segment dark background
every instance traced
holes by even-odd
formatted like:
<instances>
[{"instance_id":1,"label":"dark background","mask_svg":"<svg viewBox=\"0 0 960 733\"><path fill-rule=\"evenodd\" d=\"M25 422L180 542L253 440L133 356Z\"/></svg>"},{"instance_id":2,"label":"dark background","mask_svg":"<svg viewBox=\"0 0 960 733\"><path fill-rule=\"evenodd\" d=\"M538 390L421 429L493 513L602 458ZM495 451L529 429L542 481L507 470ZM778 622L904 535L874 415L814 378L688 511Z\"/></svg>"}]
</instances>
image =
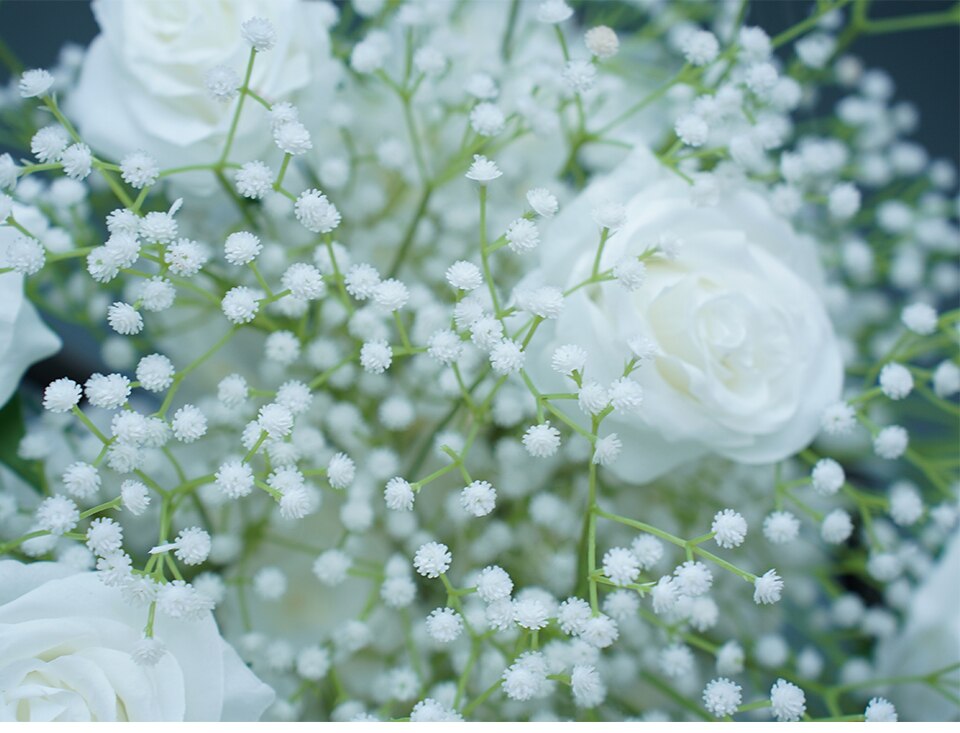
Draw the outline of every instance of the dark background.
<instances>
[{"instance_id":1,"label":"dark background","mask_svg":"<svg viewBox=\"0 0 960 733\"><path fill-rule=\"evenodd\" d=\"M946 157L957 162L960 156L960 29L954 27L919 30L859 38L850 50L864 60L868 66L883 68L891 74L897 85L896 99L914 102L920 110L920 127L915 137L935 157ZM69 41L86 45L98 31L87 0L0 0L0 37L27 67L47 66L53 63L61 46ZM806 18L814 4L811 0L752 0L747 22L761 26L772 36ZM943 11L955 4L956 0L875 0L870 6L870 17L892 17L901 15ZM8 69L0 67L0 81L8 77ZM507 0L478 0L483 3Z\"/></svg>"}]
</instances>

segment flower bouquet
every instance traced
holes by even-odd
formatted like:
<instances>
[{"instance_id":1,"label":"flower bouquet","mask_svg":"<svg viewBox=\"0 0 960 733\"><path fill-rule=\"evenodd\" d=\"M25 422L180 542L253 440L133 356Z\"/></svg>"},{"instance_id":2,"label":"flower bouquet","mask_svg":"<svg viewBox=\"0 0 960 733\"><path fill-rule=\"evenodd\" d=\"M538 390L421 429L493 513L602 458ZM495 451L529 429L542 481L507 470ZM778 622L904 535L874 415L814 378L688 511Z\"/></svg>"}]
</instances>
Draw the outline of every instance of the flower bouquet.
<instances>
[{"instance_id":1,"label":"flower bouquet","mask_svg":"<svg viewBox=\"0 0 960 733\"><path fill-rule=\"evenodd\" d=\"M384 721L955 720L960 715L959 242L956 160L935 159L913 139L919 111L897 97L891 77L857 57L860 40L952 28L955 55L960 5L893 15L869 0L792 3L799 20L775 33L756 24L751 2L512 0L264 0L133 2L93 0L99 33L85 49L69 45L48 69L24 69L2 48L13 75L0 104L0 432L0 720Z\"/></svg>"}]
</instances>

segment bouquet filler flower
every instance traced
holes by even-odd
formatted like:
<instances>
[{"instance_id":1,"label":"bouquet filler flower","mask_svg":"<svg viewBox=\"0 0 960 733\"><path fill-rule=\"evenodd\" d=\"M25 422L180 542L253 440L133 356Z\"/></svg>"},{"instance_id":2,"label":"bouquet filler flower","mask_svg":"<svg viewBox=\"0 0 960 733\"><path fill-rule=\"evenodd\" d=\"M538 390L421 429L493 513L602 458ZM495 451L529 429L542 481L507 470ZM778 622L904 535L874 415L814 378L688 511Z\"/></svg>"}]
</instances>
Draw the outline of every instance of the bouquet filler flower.
<instances>
[{"instance_id":1,"label":"bouquet filler flower","mask_svg":"<svg viewBox=\"0 0 960 733\"><path fill-rule=\"evenodd\" d=\"M753 23L751 2L512 0L93 1L99 34L87 48L68 46L50 69L16 69L0 104L0 376L0 720L868 720L952 720L960 716L960 566L958 425L960 292L957 167L913 141L919 110L898 98L891 77L856 56L861 38L959 25L960 7L892 16L870 0L819 0L777 34ZM60 350L50 380L23 372Z\"/></svg>"}]
</instances>

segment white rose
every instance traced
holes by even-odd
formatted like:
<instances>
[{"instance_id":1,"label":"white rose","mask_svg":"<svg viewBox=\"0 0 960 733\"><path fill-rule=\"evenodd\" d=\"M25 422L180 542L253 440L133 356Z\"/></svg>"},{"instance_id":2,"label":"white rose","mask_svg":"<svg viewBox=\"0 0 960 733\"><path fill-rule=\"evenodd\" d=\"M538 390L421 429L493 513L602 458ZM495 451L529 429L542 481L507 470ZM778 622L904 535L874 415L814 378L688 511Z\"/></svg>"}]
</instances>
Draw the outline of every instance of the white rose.
<instances>
[{"instance_id":1,"label":"white rose","mask_svg":"<svg viewBox=\"0 0 960 733\"><path fill-rule=\"evenodd\" d=\"M637 149L610 175L600 179L566 207L545 231L540 251L543 276L549 284L569 287L589 277L599 238L599 228L591 219L592 208L606 200L621 201L626 209L626 225L608 239L600 266L602 271L653 246L661 235L669 232L683 241L675 260L658 255L647 261L645 282L633 293L615 282L582 288L569 298L533 370L543 392L570 391L572 382L563 383L548 367L554 346L576 343L589 353L585 378L607 385L618 377L631 354L628 342L635 337L647 338L658 353L633 375L644 389L644 402L634 415L612 413L603 423L602 433L617 432L625 447L611 469L625 481L648 481L683 463L707 454L718 454L749 465L781 460L806 446L816 434L822 409L839 398L843 371L838 343L818 291L821 275L814 243L777 216L761 195L740 186L722 192L717 205L698 207L691 202L691 187L664 167L646 149ZM557 403L583 422L583 417L569 401Z\"/></svg>"},{"instance_id":2,"label":"white rose","mask_svg":"<svg viewBox=\"0 0 960 733\"><path fill-rule=\"evenodd\" d=\"M96 150L116 160L135 150L146 150L164 167L213 162L222 151L237 102L216 101L206 91L205 75L220 64L231 68L242 81L250 48L241 38L240 25L255 15L269 19L276 29L276 46L257 55L250 87L269 101L284 101L309 84L313 97L337 83L336 64L331 61L329 37L318 16L319 4L288 0L95 0L92 7L101 31L88 49L76 89L70 94L68 110L76 120L83 139ZM231 159L248 161L272 147L268 114L261 106L247 99L240 121Z\"/></svg>"},{"instance_id":3,"label":"white rose","mask_svg":"<svg viewBox=\"0 0 960 733\"><path fill-rule=\"evenodd\" d=\"M58 563L21 564L15 561L0 561L0 721L78 721L254 721L272 703L274 692L254 676L220 635L211 614L196 622L157 617L154 636L165 644L167 651L155 667L138 666L129 654L141 637L147 611L124 604L119 590L104 586L94 573L78 573Z\"/></svg>"},{"instance_id":4,"label":"white rose","mask_svg":"<svg viewBox=\"0 0 960 733\"><path fill-rule=\"evenodd\" d=\"M25 296L23 289L23 275L14 272L0 273L0 406L4 405L15 392L23 374L30 365L57 352L61 345L60 339L43 323L34 307ZM0 230L0 250L6 237L15 235L11 229Z\"/></svg>"},{"instance_id":5,"label":"white rose","mask_svg":"<svg viewBox=\"0 0 960 733\"><path fill-rule=\"evenodd\" d=\"M939 561L926 576L924 582L913 592L902 629L894 636L883 639L877 647L875 671L878 678L889 678L924 675L960 663L960 532L955 532ZM897 708L901 720L920 721L935 721L956 720L960 715L960 707L925 685L893 685L886 694ZM960 670L956 669L940 678L941 688L956 692L960 686Z\"/></svg>"}]
</instances>

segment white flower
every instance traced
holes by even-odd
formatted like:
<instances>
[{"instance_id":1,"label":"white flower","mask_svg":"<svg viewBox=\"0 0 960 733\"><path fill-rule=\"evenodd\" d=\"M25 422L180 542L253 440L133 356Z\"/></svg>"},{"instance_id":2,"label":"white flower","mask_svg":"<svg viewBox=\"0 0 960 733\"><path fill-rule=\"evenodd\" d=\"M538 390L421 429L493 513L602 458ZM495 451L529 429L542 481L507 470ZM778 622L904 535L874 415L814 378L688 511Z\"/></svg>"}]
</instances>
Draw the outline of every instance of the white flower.
<instances>
[{"instance_id":1,"label":"white flower","mask_svg":"<svg viewBox=\"0 0 960 733\"><path fill-rule=\"evenodd\" d=\"M761 576L757 577L755 581L754 602L758 604L772 604L779 601L784 584L782 580L775 570L771 569Z\"/></svg>"},{"instance_id":2,"label":"white flower","mask_svg":"<svg viewBox=\"0 0 960 733\"><path fill-rule=\"evenodd\" d=\"M778 721L798 721L806 710L804 693L799 687L779 678L772 687L770 692L771 706Z\"/></svg>"},{"instance_id":3,"label":"white flower","mask_svg":"<svg viewBox=\"0 0 960 733\"><path fill-rule=\"evenodd\" d=\"M277 39L276 31L272 24L268 19L258 16L254 16L245 21L241 25L241 34L244 40L248 43L258 52L263 52L271 50L275 44Z\"/></svg>"},{"instance_id":4,"label":"white flower","mask_svg":"<svg viewBox=\"0 0 960 733\"><path fill-rule=\"evenodd\" d=\"M485 184L490 181L500 177L502 173L494 162L481 155L474 155L474 161L465 175L469 179Z\"/></svg>"},{"instance_id":5,"label":"white flower","mask_svg":"<svg viewBox=\"0 0 960 733\"><path fill-rule=\"evenodd\" d=\"M695 66L705 66L715 60L719 52L719 42L712 32L700 30L689 34L684 40L682 50L688 63Z\"/></svg>"},{"instance_id":6,"label":"white flower","mask_svg":"<svg viewBox=\"0 0 960 733\"><path fill-rule=\"evenodd\" d=\"M319 233L328 233L339 225L341 218L340 214L335 205L331 203L325 195L316 189L310 189L301 193L295 204L295 211L297 219L308 230Z\"/></svg>"},{"instance_id":7,"label":"white flower","mask_svg":"<svg viewBox=\"0 0 960 733\"><path fill-rule=\"evenodd\" d=\"M507 598L509 598L514 586L512 579L500 566L487 566L480 573L476 581L477 593L484 602L489 603Z\"/></svg>"},{"instance_id":8,"label":"white flower","mask_svg":"<svg viewBox=\"0 0 960 733\"><path fill-rule=\"evenodd\" d=\"M213 68L244 69L250 49L241 42L241 27L248 43L265 47L271 41L262 23L253 23L251 16L269 17L274 27L276 42L270 52L257 55L249 85L267 99L286 99L309 86L319 103L330 96L340 77L338 65L331 60L329 36L320 20L322 4L289 0L258 0L202 6L187 0L175 0L171 3L121 3L99 0L92 6L101 31L86 52L77 85L67 99L67 113L75 120L85 142L108 157L118 159L131 150L141 149L168 168L217 158L222 151L236 104L226 104L208 95L204 79ZM242 114L232 148L239 161L250 161L270 148L269 122L264 114ZM191 185L212 188L213 178L197 177ZM240 84L236 84L218 85L218 91L231 92Z\"/></svg>"},{"instance_id":9,"label":"white flower","mask_svg":"<svg viewBox=\"0 0 960 733\"><path fill-rule=\"evenodd\" d=\"M18 89L21 97L26 98L38 97L46 94L55 81L53 75L45 69L32 69L23 72L18 83Z\"/></svg>"},{"instance_id":10,"label":"white flower","mask_svg":"<svg viewBox=\"0 0 960 733\"><path fill-rule=\"evenodd\" d=\"M555 346L575 342L588 354L585 369L594 379L611 383L631 355L629 344L639 335L656 345L652 363L632 375L644 391L644 409L636 414L611 414L605 421L630 448L610 470L631 483L645 482L701 455L713 453L744 463L767 463L789 457L812 441L825 408L838 399L843 376L839 346L818 291L822 278L813 241L796 234L759 196L743 188L725 189L717 206L697 207L689 202L690 186L662 167L648 151L638 148L611 174L593 184L544 228L540 260L546 282L566 289L583 281L591 271L596 248L583 246L597 238L590 216L593 201L626 200L624 226L607 239L600 269L649 250L668 230L685 242L673 261L654 256L647 259L644 285L633 293L612 285L580 289L568 296L560 319L540 325ZM542 391L570 391L549 369L550 341L525 368ZM570 402L556 403L574 419L583 420Z\"/></svg>"},{"instance_id":11,"label":"white flower","mask_svg":"<svg viewBox=\"0 0 960 733\"><path fill-rule=\"evenodd\" d=\"M920 335L927 335L931 334L936 330L937 322L937 313L932 307L924 303L914 303L904 308L901 315L901 319L905 326L911 331Z\"/></svg>"},{"instance_id":12,"label":"white flower","mask_svg":"<svg viewBox=\"0 0 960 733\"><path fill-rule=\"evenodd\" d=\"M866 707L864 715L866 722L888 722L886 723L898 722L897 710L893 704L884 698L879 697L875 697L870 699Z\"/></svg>"},{"instance_id":13,"label":"white flower","mask_svg":"<svg viewBox=\"0 0 960 733\"><path fill-rule=\"evenodd\" d=\"M522 442L528 453L534 457L549 457L556 453L560 445L560 432L548 423L544 423L529 427L523 436Z\"/></svg>"},{"instance_id":14,"label":"white flower","mask_svg":"<svg viewBox=\"0 0 960 733\"><path fill-rule=\"evenodd\" d=\"M715 540L720 547L728 549L740 546L746 537L747 529L747 523L741 514L731 509L726 509L719 512L714 516L711 531L715 536Z\"/></svg>"},{"instance_id":15,"label":"white flower","mask_svg":"<svg viewBox=\"0 0 960 733\"><path fill-rule=\"evenodd\" d=\"M415 498L415 494L410 484L404 479L400 477L393 477L388 481L384 490L384 499L388 508L397 511L408 511L412 510Z\"/></svg>"},{"instance_id":16,"label":"white flower","mask_svg":"<svg viewBox=\"0 0 960 733\"><path fill-rule=\"evenodd\" d=\"M957 650L960 646L960 596L956 591L956 580L960 575L960 533L954 532L937 562L925 572L922 582L913 590L906 605L903 626L896 634L880 639L875 656L875 673L877 677L891 677L923 675L956 663ZM894 686L886 693L899 712L906 720L923 721L945 721L956 713L956 705L925 686ZM947 675L940 677L940 684L949 689L955 689L960 682L960 670L955 669Z\"/></svg>"},{"instance_id":17,"label":"white flower","mask_svg":"<svg viewBox=\"0 0 960 733\"><path fill-rule=\"evenodd\" d=\"M537 8L536 15L538 21L549 24L558 24L569 18L573 15L573 10L562 0L542 0Z\"/></svg>"},{"instance_id":18,"label":"white flower","mask_svg":"<svg viewBox=\"0 0 960 733\"><path fill-rule=\"evenodd\" d=\"M446 545L435 542L430 542L421 546L414 555L414 566L418 573L428 578L435 578L449 569L452 557Z\"/></svg>"},{"instance_id":19,"label":"white flower","mask_svg":"<svg viewBox=\"0 0 960 733\"><path fill-rule=\"evenodd\" d=\"M884 394L892 400L899 400L905 398L912 391L914 384L912 375L908 369L901 364L891 363L887 363L881 370L879 377L880 386Z\"/></svg>"},{"instance_id":20,"label":"white flower","mask_svg":"<svg viewBox=\"0 0 960 733\"><path fill-rule=\"evenodd\" d=\"M611 58L619 52L619 40L615 31L607 26L597 26L586 31L584 38L585 44L590 52L597 57L601 59Z\"/></svg>"},{"instance_id":21,"label":"white flower","mask_svg":"<svg viewBox=\"0 0 960 733\"><path fill-rule=\"evenodd\" d=\"M702 696L705 708L712 714L717 717L729 716L736 712L742 700L741 686L726 678L721 677L710 681L704 689Z\"/></svg>"},{"instance_id":22,"label":"white flower","mask_svg":"<svg viewBox=\"0 0 960 733\"><path fill-rule=\"evenodd\" d=\"M448 643L454 641L461 633L464 627L462 617L457 612L450 608L437 608L432 611L426 620L426 629L431 638L440 643Z\"/></svg>"},{"instance_id":23,"label":"white flower","mask_svg":"<svg viewBox=\"0 0 960 733\"><path fill-rule=\"evenodd\" d=\"M601 704L606 696L606 688L596 668L591 665L579 664L574 666L571 675L571 686L575 703L579 707L591 708Z\"/></svg>"},{"instance_id":24,"label":"white flower","mask_svg":"<svg viewBox=\"0 0 960 733\"><path fill-rule=\"evenodd\" d=\"M154 185L158 179L160 169L155 159L143 151L136 151L125 156L120 162L121 176L125 182L138 189Z\"/></svg>"},{"instance_id":25,"label":"white flower","mask_svg":"<svg viewBox=\"0 0 960 733\"><path fill-rule=\"evenodd\" d=\"M221 637L211 614L206 610L193 619L175 619L159 615L154 626L154 639L167 650L157 666L145 665L142 637L144 610L125 603L119 589L102 584L95 573L76 573L65 565L45 562L25 565L12 561L0 561L0 623L10 632L0 644L0 674L6 680L0 714L5 720L28 721L58 710L59 720L249 721L258 719L273 700L273 690L260 682ZM100 679L100 684L90 685L90 679Z\"/></svg>"},{"instance_id":26,"label":"white flower","mask_svg":"<svg viewBox=\"0 0 960 733\"><path fill-rule=\"evenodd\" d=\"M52 412L68 412L79 403L82 393L81 386L69 378L61 378L49 384L44 391L43 402L44 408Z\"/></svg>"},{"instance_id":27,"label":"white flower","mask_svg":"<svg viewBox=\"0 0 960 733\"><path fill-rule=\"evenodd\" d=\"M540 216L545 218L549 218L555 215L559 207L557 199L548 189L542 188L530 189L526 194L526 199L533 210Z\"/></svg>"},{"instance_id":28,"label":"white flower","mask_svg":"<svg viewBox=\"0 0 960 733\"><path fill-rule=\"evenodd\" d=\"M835 460L828 458L823 458L816 463L811 473L812 483L815 490L822 495L831 495L836 494L843 485L846 479L843 467Z\"/></svg>"},{"instance_id":29,"label":"white flower","mask_svg":"<svg viewBox=\"0 0 960 733\"><path fill-rule=\"evenodd\" d=\"M480 517L490 514L495 507L497 494L496 490L489 482L476 480L461 490L460 501L462 507L473 516Z\"/></svg>"}]
</instances>

